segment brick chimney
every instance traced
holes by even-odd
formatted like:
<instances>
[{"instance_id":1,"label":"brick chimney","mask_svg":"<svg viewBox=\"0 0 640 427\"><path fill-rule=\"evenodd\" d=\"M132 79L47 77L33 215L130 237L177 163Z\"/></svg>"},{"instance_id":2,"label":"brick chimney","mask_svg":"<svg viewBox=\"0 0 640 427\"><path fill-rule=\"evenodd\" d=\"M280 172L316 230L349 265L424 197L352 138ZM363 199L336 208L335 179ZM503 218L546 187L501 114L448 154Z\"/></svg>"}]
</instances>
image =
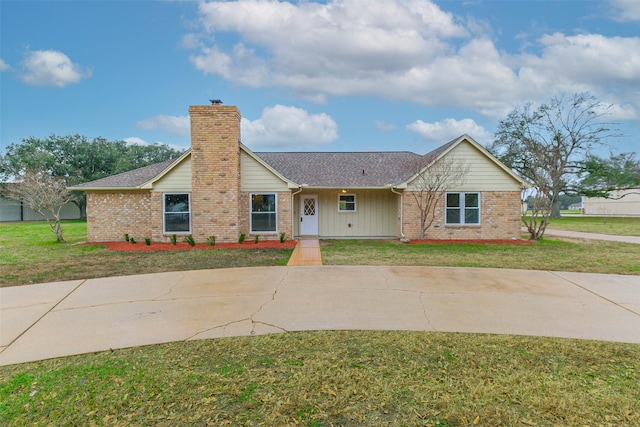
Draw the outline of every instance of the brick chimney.
<instances>
[{"instance_id":1,"label":"brick chimney","mask_svg":"<svg viewBox=\"0 0 640 427\"><path fill-rule=\"evenodd\" d=\"M218 242L235 242L238 238L240 175L240 151L239 147L241 115L236 106L222 106L218 100L210 105L206 106L193 106L189 108L191 123L191 156L192 178L191 208L192 216L192 235L197 242L205 242L209 236L215 236Z\"/></svg>"}]
</instances>

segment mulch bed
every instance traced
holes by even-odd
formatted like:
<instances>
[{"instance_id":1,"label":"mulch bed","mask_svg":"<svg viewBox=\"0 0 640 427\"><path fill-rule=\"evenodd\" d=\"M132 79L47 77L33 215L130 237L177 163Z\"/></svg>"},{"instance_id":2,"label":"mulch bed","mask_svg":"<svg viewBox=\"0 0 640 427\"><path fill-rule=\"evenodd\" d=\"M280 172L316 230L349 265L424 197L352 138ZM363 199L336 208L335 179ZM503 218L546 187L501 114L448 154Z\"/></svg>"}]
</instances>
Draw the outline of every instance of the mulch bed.
<instances>
[{"instance_id":1,"label":"mulch bed","mask_svg":"<svg viewBox=\"0 0 640 427\"><path fill-rule=\"evenodd\" d=\"M508 240L460 240L456 239L446 240L438 240L432 239L430 240L411 240L408 244L490 244L513 245L526 245L536 243L529 240L518 239Z\"/></svg>"},{"instance_id":2,"label":"mulch bed","mask_svg":"<svg viewBox=\"0 0 640 427\"><path fill-rule=\"evenodd\" d=\"M90 244L104 245L108 250L126 252L143 252L166 251L194 250L201 249L264 249L268 248L287 249L294 248L298 242L294 240L288 240L282 243L279 241L265 241L267 240L256 243L253 241L246 241L242 243L217 243L213 246L208 244L197 244L194 246L181 242L174 245L170 243L158 243L154 242L147 246L144 241L133 244L129 242L99 242Z\"/></svg>"}]
</instances>

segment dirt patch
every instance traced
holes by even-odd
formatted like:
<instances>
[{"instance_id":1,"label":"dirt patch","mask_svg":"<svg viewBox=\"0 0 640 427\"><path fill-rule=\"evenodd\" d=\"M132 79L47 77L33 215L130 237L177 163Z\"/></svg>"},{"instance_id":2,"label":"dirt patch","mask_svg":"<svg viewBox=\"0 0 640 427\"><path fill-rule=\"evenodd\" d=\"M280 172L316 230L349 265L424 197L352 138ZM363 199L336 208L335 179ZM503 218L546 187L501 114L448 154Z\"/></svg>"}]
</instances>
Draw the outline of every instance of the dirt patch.
<instances>
[{"instance_id":1,"label":"dirt patch","mask_svg":"<svg viewBox=\"0 0 640 427\"><path fill-rule=\"evenodd\" d=\"M529 240L518 239L508 240L463 240L459 239L441 240L412 240L408 243L413 244L490 244L513 245L526 245L536 243Z\"/></svg>"},{"instance_id":2,"label":"dirt patch","mask_svg":"<svg viewBox=\"0 0 640 427\"><path fill-rule=\"evenodd\" d=\"M106 242L88 243L96 245L104 245L106 249L113 251L128 252L141 252L195 250L210 249L208 250L223 249L265 249L269 248L286 249L294 248L298 242L294 240L289 240L284 242L276 241L261 241L257 243L250 241L246 241L242 243L218 243L214 246L207 244L197 244L194 246L181 242L174 245L170 243L152 243L148 245L144 242L138 242L134 244L127 242Z\"/></svg>"}]
</instances>

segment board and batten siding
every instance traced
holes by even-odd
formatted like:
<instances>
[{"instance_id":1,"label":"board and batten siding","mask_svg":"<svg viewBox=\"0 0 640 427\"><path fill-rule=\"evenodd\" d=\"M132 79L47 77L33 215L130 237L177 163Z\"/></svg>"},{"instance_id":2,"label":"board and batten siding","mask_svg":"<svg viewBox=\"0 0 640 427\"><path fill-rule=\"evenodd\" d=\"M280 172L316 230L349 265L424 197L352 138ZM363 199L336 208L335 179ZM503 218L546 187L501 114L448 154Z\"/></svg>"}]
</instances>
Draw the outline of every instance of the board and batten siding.
<instances>
[{"instance_id":1,"label":"board and batten siding","mask_svg":"<svg viewBox=\"0 0 640 427\"><path fill-rule=\"evenodd\" d=\"M317 191L307 191L300 194L318 195L319 234L320 238L394 238L399 236L399 205L398 196L389 190L348 190L346 194L356 194L356 212L338 212L338 197L342 193L338 190L319 190ZM297 220L295 233L299 233L300 203L299 194L296 198L294 207Z\"/></svg>"},{"instance_id":2,"label":"board and batten siding","mask_svg":"<svg viewBox=\"0 0 640 427\"><path fill-rule=\"evenodd\" d=\"M463 141L450 151L445 157L447 159L459 159L470 167L469 173L463 185L453 188L447 189L447 191L518 191L522 189L521 184L475 147L466 141ZM417 189L410 182L409 184L408 191Z\"/></svg>"},{"instance_id":3,"label":"board and batten siding","mask_svg":"<svg viewBox=\"0 0 640 427\"><path fill-rule=\"evenodd\" d=\"M192 171L191 164L191 158L187 157L163 177L153 184L153 192L164 192L168 193L175 192L191 192L192 188L192 179L191 175Z\"/></svg>"},{"instance_id":4,"label":"board and batten siding","mask_svg":"<svg viewBox=\"0 0 640 427\"><path fill-rule=\"evenodd\" d=\"M288 184L271 171L244 151L241 151L240 162L241 166L240 179L240 187L242 191L253 192L264 192L289 191Z\"/></svg>"}]
</instances>

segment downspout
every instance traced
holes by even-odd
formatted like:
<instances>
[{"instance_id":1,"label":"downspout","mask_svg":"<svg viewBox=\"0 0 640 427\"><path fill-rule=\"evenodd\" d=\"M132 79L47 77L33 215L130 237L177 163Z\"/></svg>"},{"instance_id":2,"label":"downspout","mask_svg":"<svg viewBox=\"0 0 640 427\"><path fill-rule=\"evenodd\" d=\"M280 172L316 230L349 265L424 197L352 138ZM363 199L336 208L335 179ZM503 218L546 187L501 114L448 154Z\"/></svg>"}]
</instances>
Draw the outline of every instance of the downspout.
<instances>
[{"instance_id":1,"label":"downspout","mask_svg":"<svg viewBox=\"0 0 640 427\"><path fill-rule=\"evenodd\" d=\"M300 185L298 187L298 191L294 193L292 193L291 197L291 201L292 207L291 205L292 219L292 235L291 237L293 240L294 236L293 237L294 229L294 222L293 215L295 211L295 206L294 204L295 200L295 196L303 191L303 187L304 186Z\"/></svg>"},{"instance_id":2,"label":"downspout","mask_svg":"<svg viewBox=\"0 0 640 427\"><path fill-rule=\"evenodd\" d=\"M394 186L390 186L391 192L400 196L400 220L401 226L400 230L401 234L401 241L404 242L408 241L405 236L403 232L403 217L404 203L403 205L404 197L404 192L401 193L396 191Z\"/></svg>"}]
</instances>

